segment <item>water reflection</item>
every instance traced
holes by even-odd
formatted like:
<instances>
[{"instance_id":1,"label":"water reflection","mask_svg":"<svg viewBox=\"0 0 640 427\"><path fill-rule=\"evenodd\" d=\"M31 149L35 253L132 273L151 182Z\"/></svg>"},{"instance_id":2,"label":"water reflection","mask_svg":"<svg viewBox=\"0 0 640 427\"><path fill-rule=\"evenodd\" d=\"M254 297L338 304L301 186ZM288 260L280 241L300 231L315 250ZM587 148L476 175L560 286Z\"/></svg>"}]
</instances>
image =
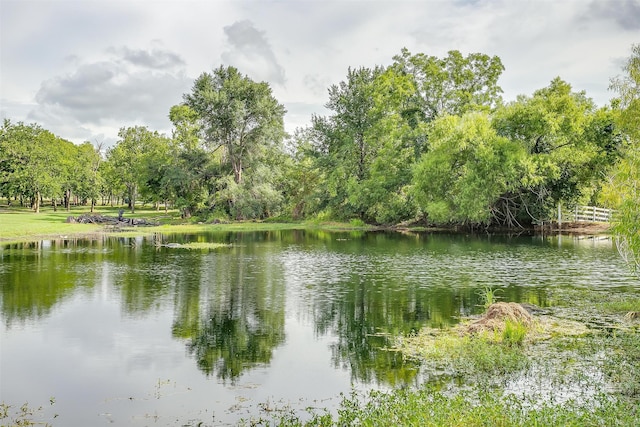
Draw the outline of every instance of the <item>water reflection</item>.
<instances>
[{"instance_id":1,"label":"water reflection","mask_svg":"<svg viewBox=\"0 0 640 427\"><path fill-rule=\"evenodd\" d=\"M187 353L201 372L224 383L235 384L242 375L258 367L269 368L277 349L287 345L287 327L309 325L316 339L329 339L327 367L348 371L353 382L396 386L416 382L419 368L390 349L390 337L415 332L424 326L444 327L457 323L461 317L480 312L481 301L478 291L486 285L498 290L502 299L546 306L554 286L623 288L633 286L609 241L557 238L381 233L344 233L296 230L267 232L160 235L134 238L109 236L92 240L63 239L0 246L0 310L7 331L24 323L46 323L48 317L72 298L99 290L105 299L119 304L123 317L135 320L167 312L173 319L168 336L184 344ZM192 241L230 243L231 247L197 250L166 247L167 242L183 243ZM305 358L305 348L300 348L300 358ZM328 369L325 365L308 369Z\"/></svg>"},{"instance_id":2,"label":"water reflection","mask_svg":"<svg viewBox=\"0 0 640 427\"><path fill-rule=\"evenodd\" d=\"M191 271L197 271L192 279L184 279L179 282L175 294L175 319L173 327L173 337L186 339L188 351L196 360L199 368L208 375L215 374L220 379L233 381L241 375L243 371L259 364L268 364L272 358L273 349L284 342L285 308L285 290L282 270L267 251L258 256L252 246L240 245L234 248L200 256L199 265L190 265Z\"/></svg>"}]
</instances>

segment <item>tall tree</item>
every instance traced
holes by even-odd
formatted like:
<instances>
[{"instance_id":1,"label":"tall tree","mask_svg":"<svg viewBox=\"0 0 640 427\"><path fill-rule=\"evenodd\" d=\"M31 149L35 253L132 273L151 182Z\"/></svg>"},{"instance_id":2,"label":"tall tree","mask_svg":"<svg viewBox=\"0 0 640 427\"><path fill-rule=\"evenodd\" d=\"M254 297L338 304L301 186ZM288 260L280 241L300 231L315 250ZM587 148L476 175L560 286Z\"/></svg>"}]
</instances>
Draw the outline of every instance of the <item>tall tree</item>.
<instances>
[{"instance_id":1,"label":"tall tree","mask_svg":"<svg viewBox=\"0 0 640 427\"><path fill-rule=\"evenodd\" d=\"M486 112L500 103L502 90L497 83L504 68L499 57L478 53L471 53L465 57L458 50L449 51L447 57L441 58L426 55L422 53L412 54L405 47L399 55L394 56L394 67L402 72L412 76L416 85L415 106L421 110L423 120L430 121L443 114L461 115L467 112L481 110Z\"/></svg>"},{"instance_id":2,"label":"tall tree","mask_svg":"<svg viewBox=\"0 0 640 427\"><path fill-rule=\"evenodd\" d=\"M235 184L241 184L247 161L262 146L282 142L284 131L283 117L286 109L273 97L270 86L264 82L255 82L248 77L242 75L236 68L222 66L210 73L203 73L196 80L190 93L184 95L185 104L198 114L202 135L207 146L212 150L224 148L226 158L232 167Z\"/></svg>"},{"instance_id":3,"label":"tall tree","mask_svg":"<svg viewBox=\"0 0 640 427\"><path fill-rule=\"evenodd\" d=\"M170 119L174 126L172 137L174 143L169 165L163 179L173 198L176 206L181 212L182 218L189 218L209 200L215 191L215 183L214 178L219 174L221 159L221 155L211 156L206 150L199 136L201 131L198 114L192 109L186 105L174 105L170 111Z\"/></svg>"},{"instance_id":4,"label":"tall tree","mask_svg":"<svg viewBox=\"0 0 640 427\"><path fill-rule=\"evenodd\" d=\"M378 138L371 134L374 125L380 117L380 112L375 108L374 91L376 77L382 74L383 68L348 69L347 80L329 88L329 101L325 106L334 113L328 117L313 116L312 120L315 137L316 149L320 155L322 166L328 173L328 203L334 214L340 217L357 217L364 218L366 211L366 204L358 196L362 191L362 185L369 175L369 166L377 154L379 143Z\"/></svg>"}]
</instances>

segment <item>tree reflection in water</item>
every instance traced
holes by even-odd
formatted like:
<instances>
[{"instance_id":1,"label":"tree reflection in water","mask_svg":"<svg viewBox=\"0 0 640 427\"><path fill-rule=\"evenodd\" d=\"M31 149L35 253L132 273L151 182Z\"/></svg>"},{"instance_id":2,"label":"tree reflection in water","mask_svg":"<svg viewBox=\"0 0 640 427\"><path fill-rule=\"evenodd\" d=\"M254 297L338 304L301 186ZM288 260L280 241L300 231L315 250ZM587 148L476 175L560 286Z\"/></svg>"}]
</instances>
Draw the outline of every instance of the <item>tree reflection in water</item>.
<instances>
[{"instance_id":1,"label":"tree reflection in water","mask_svg":"<svg viewBox=\"0 0 640 427\"><path fill-rule=\"evenodd\" d=\"M561 262L553 263L548 259L562 259L564 249L545 241L441 235L409 236L391 233L344 233L292 230L288 231L173 235L169 239L179 243L195 241L231 243L230 247L200 250L174 249L155 244L155 238L109 238L90 240L58 240L2 246L0 269L0 305L3 321L9 329L13 323L35 320L40 321L73 296L83 293L117 301L126 317L143 318L152 313L173 315L171 336L184 342L188 353L203 373L233 383L247 370L272 363L274 349L285 344L285 322L287 307L296 318L287 321L305 323L310 332L329 339L332 366L349 371L354 382L397 386L417 381L417 366L390 349L392 338L418 331L422 326L445 327L458 322L460 317L481 311L478 291L484 286L499 286L501 299L546 306L547 288L561 275L568 286L593 282L593 271L607 267L602 254L587 251L573 261L576 270L568 276ZM548 266L548 284L540 277L540 259ZM611 248L605 248L608 257L616 257Z\"/></svg>"},{"instance_id":2,"label":"tree reflection in water","mask_svg":"<svg viewBox=\"0 0 640 427\"><path fill-rule=\"evenodd\" d=\"M187 339L187 349L196 360L199 368L208 375L215 375L222 380L234 382L246 369L270 363L274 349L285 341L285 292L281 269L272 254L266 253L256 256L251 248L241 245L203 258L200 268L200 280L181 284L176 290L176 315L173 327L174 337Z\"/></svg>"}]
</instances>

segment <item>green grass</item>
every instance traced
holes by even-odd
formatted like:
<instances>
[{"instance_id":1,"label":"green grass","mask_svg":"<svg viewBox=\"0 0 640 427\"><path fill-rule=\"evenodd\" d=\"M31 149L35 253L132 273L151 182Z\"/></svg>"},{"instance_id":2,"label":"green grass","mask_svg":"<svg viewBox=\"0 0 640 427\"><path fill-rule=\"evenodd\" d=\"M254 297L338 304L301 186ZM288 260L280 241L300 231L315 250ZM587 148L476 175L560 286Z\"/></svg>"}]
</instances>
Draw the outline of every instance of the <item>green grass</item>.
<instances>
[{"instance_id":1,"label":"green grass","mask_svg":"<svg viewBox=\"0 0 640 427\"><path fill-rule=\"evenodd\" d=\"M420 360L424 371L428 371L433 375L444 375L459 377L477 377L498 375L516 372L527 367L529 362L527 357L520 347L503 344L497 334L485 333L474 335L460 335L456 330L424 330L416 335L410 337L406 337L399 342L398 349L408 356Z\"/></svg>"},{"instance_id":2,"label":"green grass","mask_svg":"<svg viewBox=\"0 0 640 427\"><path fill-rule=\"evenodd\" d=\"M526 335L528 331L528 327L521 322L513 321L509 319L506 319L505 324L505 328L502 334L502 342L509 346L522 346Z\"/></svg>"},{"instance_id":3,"label":"green grass","mask_svg":"<svg viewBox=\"0 0 640 427\"><path fill-rule=\"evenodd\" d=\"M629 297L622 299L615 299L602 302L598 304L603 311L610 313L625 313L635 311L640 311L640 297Z\"/></svg>"},{"instance_id":4,"label":"green grass","mask_svg":"<svg viewBox=\"0 0 640 427\"><path fill-rule=\"evenodd\" d=\"M469 426L589 426L636 426L638 421L638 406L620 399L612 399L602 395L596 396L596 404L592 407L570 401L559 404L549 403L539 404L511 395L504 395L496 391L471 389L461 391L441 390L433 386L426 386L415 390L399 389L389 392L374 391L366 395L353 393L349 396L344 396L336 415L308 410L311 416L308 421L302 421L297 414L284 408L272 411L263 418L244 421L244 425L285 426Z\"/></svg>"},{"instance_id":5,"label":"green grass","mask_svg":"<svg viewBox=\"0 0 640 427\"><path fill-rule=\"evenodd\" d=\"M478 294L483 302L483 306L485 309L495 303L499 300L497 293L501 291L499 288L495 290L489 287L485 286L482 290L479 290Z\"/></svg>"},{"instance_id":6,"label":"green grass","mask_svg":"<svg viewBox=\"0 0 640 427\"><path fill-rule=\"evenodd\" d=\"M194 219L184 220L179 217L178 211L169 211L139 208L133 215L126 210L123 217L144 219L157 222L160 226L152 227L128 227L118 233L122 235L133 236L154 233L193 233L207 231L228 231L232 232L269 231L299 229L316 229L329 231L373 229L372 227L331 221L284 222L260 221L245 221L215 224L198 222ZM74 207L69 211L59 208L55 213L51 207L44 206L39 214L28 209L0 207L0 241L5 243L35 240L45 238L55 238L100 233L107 230L103 225L95 224L70 224L65 222L68 217L89 213L89 207ZM119 211L123 207L108 207L98 206L94 209L96 214L111 216L118 216Z\"/></svg>"},{"instance_id":7,"label":"green grass","mask_svg":"<svg viewBox=\"0 0 640 427\"><path fill-rule=\"evenodd\" d=\"M30 238L47 237L56 237L98 232L102 229L102 226L93 224L71 224L65 223L66 218L70 215L66 212L42 212L38 214L27 211L13 211L0 210L0 241L22 241Z\"/></svg>"}]
</instances>

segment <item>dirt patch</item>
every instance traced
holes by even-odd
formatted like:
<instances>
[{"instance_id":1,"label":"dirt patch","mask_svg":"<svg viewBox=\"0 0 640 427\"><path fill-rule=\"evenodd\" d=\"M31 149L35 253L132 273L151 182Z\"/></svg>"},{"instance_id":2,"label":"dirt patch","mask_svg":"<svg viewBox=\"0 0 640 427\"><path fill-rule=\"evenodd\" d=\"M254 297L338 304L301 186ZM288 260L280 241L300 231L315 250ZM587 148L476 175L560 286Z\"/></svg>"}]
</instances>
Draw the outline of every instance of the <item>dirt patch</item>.
<instances>
[{"instance_id":1,"label":"dirt patch","mask_svg":"<svg viewBox=\"0 0 640 427\"><path fill-rule=\"evenodd\" d=\"M504 330L506 320L520 323L527 327L531 327L534 322L533 316L520 304L512 302L498 302L489 306L486 312L481 318L474 321L464 328L464 333L476 333L486 331L499 331Z\"/></svg>"},{"instance_id":2,"label":"dirt patch","mask_svg":"<svg viewBox=\"0 0 640 427\"><path fill-rule=\"evenodd\" d=\"M590 235L605 234L610 232L611 223L602 222L591 222L580 221L576 222L564 222L560 225L556 222L545 223L544 225L535 227L534 230L540 232L561 232L571 234L579 234Z\"/></svg>"}]
</instances>

